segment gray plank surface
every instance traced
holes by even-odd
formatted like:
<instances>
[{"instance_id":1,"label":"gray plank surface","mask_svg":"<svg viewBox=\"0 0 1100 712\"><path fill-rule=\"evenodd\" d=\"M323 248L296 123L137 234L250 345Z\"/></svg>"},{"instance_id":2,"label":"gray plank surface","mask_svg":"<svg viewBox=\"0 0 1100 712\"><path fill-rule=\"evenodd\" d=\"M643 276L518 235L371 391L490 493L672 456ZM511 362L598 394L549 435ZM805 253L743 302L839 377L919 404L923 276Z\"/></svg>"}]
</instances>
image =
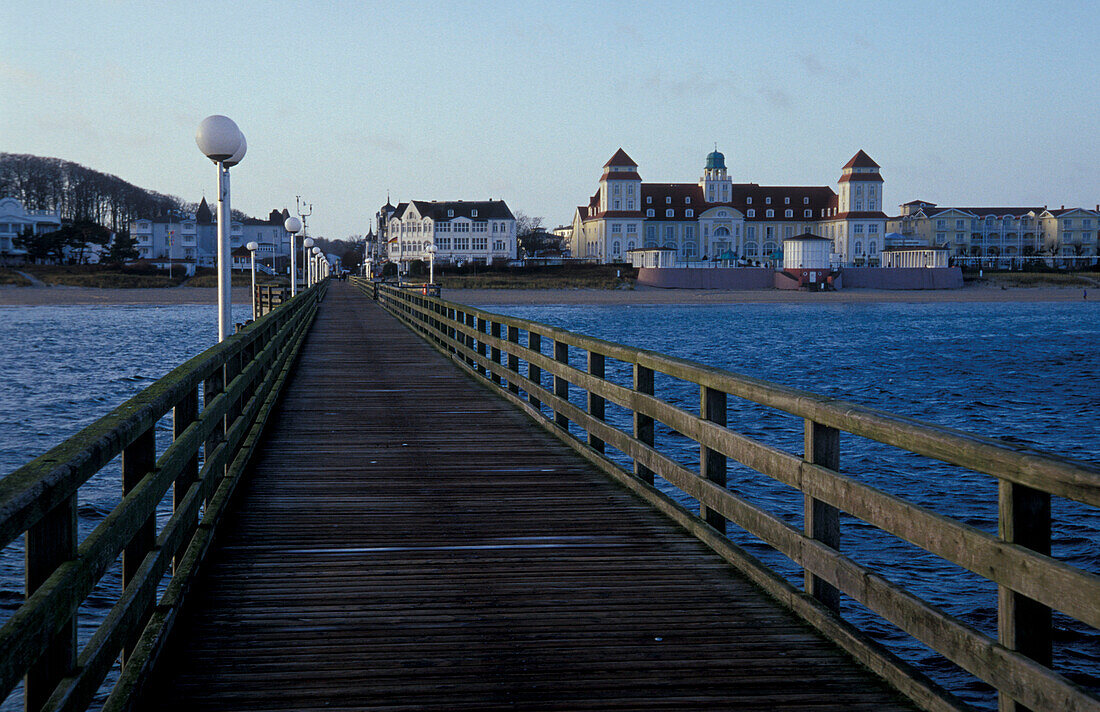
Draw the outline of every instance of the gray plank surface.
<instances>
[{"instance_id":1,"label":"gray plank surface","mask_svg":"<svg viewBox=\"0 0 1100 712\"><path fill-rule=\"evenodd\" d=\"M879 710L912 709L880 681L739 576L718 557L605 477L506 403L472 381L356 290L336 282L323 305L261 453L246 480L145 701L147 710L446 710L491 709L558 710L602 709Z\"/></svg>"}]
</instances>

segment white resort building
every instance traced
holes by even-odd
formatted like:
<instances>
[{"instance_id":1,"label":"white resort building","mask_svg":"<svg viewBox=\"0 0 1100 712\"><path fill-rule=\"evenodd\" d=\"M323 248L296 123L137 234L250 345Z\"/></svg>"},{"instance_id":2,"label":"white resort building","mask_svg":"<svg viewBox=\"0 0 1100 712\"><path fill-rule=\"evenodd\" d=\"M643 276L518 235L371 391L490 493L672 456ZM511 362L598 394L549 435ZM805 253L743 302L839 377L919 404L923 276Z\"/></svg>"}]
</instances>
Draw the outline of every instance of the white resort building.
<instances>
[{"instance_id":1,"label":"white resort building","mask_svg":"<svg viewBox=\"0 0 1100 712\"><path fill-rule=\"evenodd\" d=\"M213 267L216 262L216 221L204 197L195 213L133 220L130 224L131 235L136 241L139 258L156 261L165 259L192 262L201 267ZM271 264L278 257L289 257L290 235L282 226L289 212L284 209L272 211L266 220L248 218L243 221L235 219L231 220L230 233L231 250L242 247L253 240L259 245L256 255L257 262Z\"/></svg>"},{"instance_id":2,"label":"white resort building","mask_svg":"<svg viewBox=\"0 0 1100 712\"><path fill-rule=\"evenodd\" d=\"M621 148L605 163L598 189L586 205L577 207L568 244L573 256L605 263L626 261L630 250L659 247L674 252L680 265L719 260L731 264L781 264L783 240L807 233L829 239L834 264L877 265L885 237L886 214L882 212L883 181L877 164L861 150L843 167L836 192L829 186L763 186L753 183L734 183L728 175L724 155L716 150L707 156L703 176L695 183L643 183L636 164Z\"/></svg>"},{"instance_id":3,"label":"white resort building","mask_svg":"<svg viewBox=\"0 0 1100 712\"><path fill-rule=\"evenodd\" d=\"M379 215L386 215L383 228L378 232L386 238L386 255L390 261L399 263L403 269L410 262L418 260L428 262L430 255L428 247L435 245L435 262L454 264L476 263L487 264L514 259L516 255L516 239L515 218L504 201L413 201L383 208Z\"/></svg>"},{"instance_id":4,"label":"white resort building","mask_svg":"<svg viewBox=\"0 0 1100 712\"><path fill-rule=\"evenodd\" d=\"M59 210L52 211L40 210L26 210L18 199L8 197L0 200L0 263L18 263L23 261L27 251L16 244L17 238L29 232L33 234L43 234L60 230L62 223Z\"/></svg>"}]
</instances>

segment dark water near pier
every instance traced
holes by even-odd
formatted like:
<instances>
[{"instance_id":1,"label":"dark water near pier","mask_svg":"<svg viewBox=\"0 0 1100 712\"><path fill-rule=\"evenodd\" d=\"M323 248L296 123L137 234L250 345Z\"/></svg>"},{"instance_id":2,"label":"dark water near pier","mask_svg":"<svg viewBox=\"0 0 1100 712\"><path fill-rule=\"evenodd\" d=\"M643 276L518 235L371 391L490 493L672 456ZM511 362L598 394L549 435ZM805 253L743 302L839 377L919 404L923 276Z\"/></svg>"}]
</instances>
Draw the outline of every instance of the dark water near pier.
<instances>
[{"instance_id":1,"label":"dark water near pier","mask_svg":"<svg viewBox=\"0 0 1100 712\"><path fill-rule=\"evenodd\" d=\"M940 304L522 307L493 306L490 310L534 319L598 337L673 354L737 372L973 432L1016 441L1092 462L1100 462L1100 304L1020 304ZM0 355L6 374L0 381L0 474L6 474L71 435L216 340L215 311L209 306L0 308ZM853 437L842 437L842 471L878 487L987 531L996 532L996 486L992 479ZM991 635L996 631L996 590L988 582L845 517L842 547L855 558ZM973 702L988 707L994 700L986 688L854 604L846 603L845 613L909 660ZM1100 515L1095 509L1056 500L1054 555L1100 575ZM1061 618L1056 668L1084 685L1100 687L1100 634ZM730 399L730 427L789 452L802 452L802 422ZM731 463L729 485L794 526L801 526L802 500L796 492ZM120 498L117 462L80 493L81 536L100 522ZM19 543L0 551L0 622L6 619L22 599L22 555ZM121 576L112 569L81 613L80 638L85 641L115 598ZM698 465L698 445L658 424L657 446L686 465ZM790 562L731 526L729 536L797 583L802 575ZM658 377L657 393L689 410L697 409L698 388ZM158 429L158 450L167 446L171 423L166 418ZM629 375L609 361L608 378L628 383ZM609 406L609 420L627 417ZM11 699L1 709L18 709ZM246 308L234 314L243 321Z\"/></svg>"}]
</instances>

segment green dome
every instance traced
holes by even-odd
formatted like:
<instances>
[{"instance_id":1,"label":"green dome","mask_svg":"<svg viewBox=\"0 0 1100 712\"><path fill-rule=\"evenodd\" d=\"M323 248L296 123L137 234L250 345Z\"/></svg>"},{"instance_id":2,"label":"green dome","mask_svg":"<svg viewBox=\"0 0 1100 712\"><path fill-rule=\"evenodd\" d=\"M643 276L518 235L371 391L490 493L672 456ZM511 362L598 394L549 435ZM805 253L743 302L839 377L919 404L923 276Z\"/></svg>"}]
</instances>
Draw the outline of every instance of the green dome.
<instances>
[{"instance_id":1,"label":"green dome","mask_svg":"<svg viewBox=\"0 0 1100 712\"><path fill-rule=\"evenodd\" d=\"M716 150L710 153L709 153L706 159L706 169L725 169L726 167L723 154Z\"/></svg>"}]
</instances>

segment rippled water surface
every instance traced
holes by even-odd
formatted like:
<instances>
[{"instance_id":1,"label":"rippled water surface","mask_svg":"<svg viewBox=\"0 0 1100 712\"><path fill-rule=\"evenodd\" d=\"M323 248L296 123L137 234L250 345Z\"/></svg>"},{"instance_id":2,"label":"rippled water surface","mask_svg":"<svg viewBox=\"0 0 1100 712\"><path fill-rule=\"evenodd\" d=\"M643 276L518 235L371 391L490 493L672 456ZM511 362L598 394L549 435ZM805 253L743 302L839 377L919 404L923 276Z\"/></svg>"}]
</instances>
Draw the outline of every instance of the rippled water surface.
<instances>
[{"instance_id":1,"label":"rippled water surface","mask_svg":"<svg viewBox=\"0 0 1100 712\"><path fill-rule=\"evenodd\" d=\"M602 338L664 352L771 381L973 432L1028 444L1095 463L1100 460L1100 304L1009 304L732 305L728 306L492 306L489 310L533 319ZM86 425L217 340L214 307L189 305L165 307L0 307L0 353L6 376L0 380L0 474L8 473ZM841 470L878 487L987 531L996 532L996 487L991 479L847 435L842 436ZM996 589L985 581L845 516L841 547L854 558L992 635L996 630ZM994 700L987 689L857 605L846 602L844 612L898 652L971 701L988 708ZM1055 500L1055 556L1100 575L1100 517L1095 509ZM776 447L801 454L803 424L795 418L729 399L730 426ZM1056 666L1078 682L1100 689L1100 635L1060 618ZM729 485L794 526L801 527L802 501L798 493L731 462ZM118 463L104 470L79 496L82 535L98 524L119 498ZM0 621L5 620L23 597L21 543L0 551ZM79 635L86 640L120 586L118 571L112 569L83 610ZM800 586L801 572L784 558L731 525L730 536ZM698 465L698 445L658 424L657 446L687 465ZM658 377L657 394L690 410L698 408L698 387ZM608 379L629 384L629 371L609 361ZM166 446L171 424L167 418L158 427L158 450ZM608 419L625 427L627 414L609 406ZM246 308L238 308L236 320L244 320ZM10 699L1 709L19 709Z\"/></svg>"}]
</instances>

